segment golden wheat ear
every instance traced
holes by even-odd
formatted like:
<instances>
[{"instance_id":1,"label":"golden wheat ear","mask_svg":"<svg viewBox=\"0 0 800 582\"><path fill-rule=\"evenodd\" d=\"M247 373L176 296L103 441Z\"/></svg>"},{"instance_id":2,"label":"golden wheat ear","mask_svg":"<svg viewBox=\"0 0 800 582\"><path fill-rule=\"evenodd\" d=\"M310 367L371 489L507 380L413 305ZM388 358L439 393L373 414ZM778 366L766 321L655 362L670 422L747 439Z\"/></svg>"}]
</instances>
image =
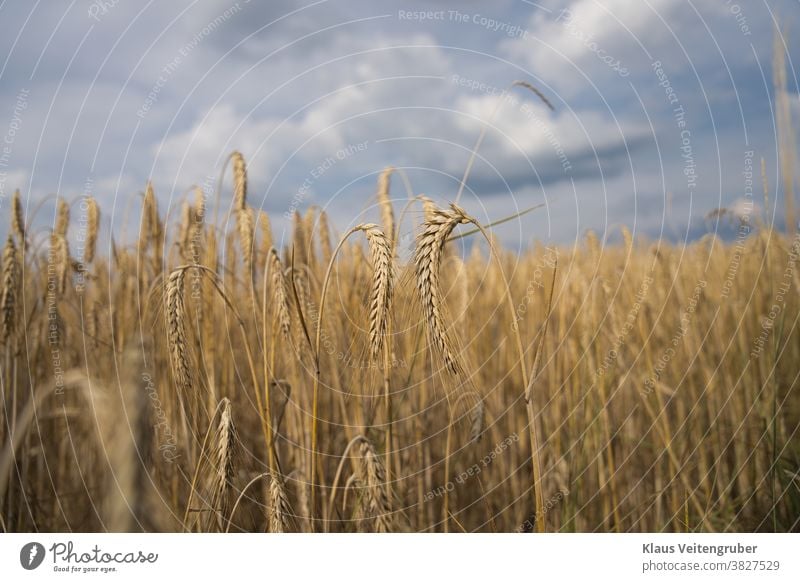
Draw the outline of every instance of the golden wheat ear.
<instances>
[{"instance_id":1,"label":"golden wheat ear","mask_svg":"<svg viewBox=\"0 0 800 582\"><path fill-rule=\"evenodd\" d=\"M18 314L17 304L19 299L20 292L18 254L16 247L10 234L3 251L2 264L2 296L0 300L0 310L2 317L2 330L1 334L2 344L6 345L14 336L17 328Z\"/></svg>"},{"instance_id":2,"label":"golden wheat ear","mask_svg":"<svg viewBox=\"0 0 800 582\"><path fill-rule=\"evenodd\" d=\"M392 519L390 505L386 487L385 468L371 442L365 437L359 437L359 477L366 486L366 510L374 521L375 533L385 533L392 531Z\"/></svg>"},{"instance_id":3,"label":"golden wheat ear","mask_svg":"<svg viewBox=\"0 0 800 582\"><path fill-rule=\"evenodd\" d=\"M373 278L369 301L370 325L370 354L376 361L380 355L388 328L393 290L393 271L391 243L386 235L376 224L362 224L353 229L363 231L367 239L370 251L373 269Z\"/></svg>"},{"instance_id":4,"label":"golden wheat ear","mask_svg":"<svg viewBox=\"0 0 800 582\"><path fill-rule=\"evenodd\" d=\"M418 239L414 257L418 292L420 297L431 343L437 348L450 372L456 375L462 374L463 368L448 336L445 315L443 310L444 300L441 285L440 269L445 245L450 235L456 226L472 221L461 208L453 204L449 210L437 208L430 210Z\"/></svg>"},{"instance_id":5,"label":"golden wheat ear","mask_svg":"<svg viewBox=\"0 0 800 582\"><path fill-rule=\"evenodd\" d=\"M288 533L296 531L293 518L294 514L286 490L283 480L279 475L275 474L271 476L269 487L269 514L270 531L274 533Z\"/></svg>"}]
</instances>

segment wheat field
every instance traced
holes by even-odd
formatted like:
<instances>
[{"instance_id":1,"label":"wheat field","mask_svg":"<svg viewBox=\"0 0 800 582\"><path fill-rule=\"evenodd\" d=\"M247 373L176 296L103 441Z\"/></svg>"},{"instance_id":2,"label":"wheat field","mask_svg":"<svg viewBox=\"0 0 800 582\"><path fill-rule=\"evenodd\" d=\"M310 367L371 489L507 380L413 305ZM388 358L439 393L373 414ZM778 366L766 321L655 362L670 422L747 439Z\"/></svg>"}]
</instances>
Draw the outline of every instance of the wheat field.
<instances>
[{"instance_id":1,"label":"wheat field","mask_svg":"<svg viewBox=\"0 0 800 582\"><path fill-rule=\"evenodd\" d=\"M374 199L375 219L335 233L324 211L313 207L295 215L289 242L273 237L269 216L248 202L246 160L238 152L230 156L232 196L226 207L198 187L164 217L151 185L135 197L137 231L128 237L104 235L99 204L91 198L60 199L51 228L29 230L20 195L14 196L2 268L2 414L0 458L0 524L4 531L466 532L797 531L800 527L800 335L798 331L800 238L778 233L756 218L740 221L735 241L707 236L687 246L643 240L622 227L617 245L591 232L574 247L535 245L521 254L509 251L459 205L437 204L423 195L399 204L390 168L381 174Z\"/></svg>"}]
</instances>

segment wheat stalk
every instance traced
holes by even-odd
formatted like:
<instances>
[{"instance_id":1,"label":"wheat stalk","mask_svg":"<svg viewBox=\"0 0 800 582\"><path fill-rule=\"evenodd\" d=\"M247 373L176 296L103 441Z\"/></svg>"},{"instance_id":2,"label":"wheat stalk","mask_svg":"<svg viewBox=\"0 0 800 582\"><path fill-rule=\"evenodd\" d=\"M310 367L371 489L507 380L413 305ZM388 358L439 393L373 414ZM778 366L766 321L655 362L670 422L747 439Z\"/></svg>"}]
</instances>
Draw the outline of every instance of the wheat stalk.
<instances>
[{"instance_id":1,"label":"wheat stalk","mask_svg":"<svg viewBox=\"0 0 800 582\"><path fill-rule=\"evenodd\" d=\"M440 271L443 250L449 236L457 225L471 222L464 210L452 203L450 210L436 208L425 222L422 233L418 236L414 259L416 270L418 291L420 296L431 342L438 348L449 370L454 374L459 374L463 370L452 350L451 343L447 335L447 328L443 311L444 302L441 288Z\"/></svg>"}]
</instances>

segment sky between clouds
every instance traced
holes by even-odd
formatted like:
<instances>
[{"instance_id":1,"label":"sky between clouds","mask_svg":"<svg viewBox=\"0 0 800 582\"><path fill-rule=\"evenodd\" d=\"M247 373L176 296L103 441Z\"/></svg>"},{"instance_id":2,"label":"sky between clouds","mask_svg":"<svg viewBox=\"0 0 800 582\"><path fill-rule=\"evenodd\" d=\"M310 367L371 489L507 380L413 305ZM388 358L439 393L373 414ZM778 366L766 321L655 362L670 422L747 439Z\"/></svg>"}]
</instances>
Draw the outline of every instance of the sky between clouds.
<instances>
[{"instance_id":1,"label":"sky between clouds","mask_svg":"<svg viewBox=\"0 0 800 582\"><path fill-rule=\"evenodd\" d=\"M249 203L270 213L279 239L286 225L285 213L315 205L326 209L339 230L377 217L372 197L378 173L388 164L403 169L414 194L424 193L443 204L453 200L480 129L489 126L460 202L484 223L540 203L545 207L496 229L509 247L540 241L570 243L591 229L613 237L622 223L650 238L693 239L716 226L703 218L714 208L732 206L746 198L745 175L751 153L758 186L755 201L762 207L760 160L764 157L774 202L778 183L772 80L773 31L776 23L789 28L785 43L789 84L795 119L800 113L793 56L798 56L800 3L795 1L657 0L611 0L458 2L296 1L133 2L129 0L35 1L0 1L0 134L0 203L5 209L15 187L24 193L29 218L45 199L35 218L44 228L53 218L53 193L74 200L88 192L100 199L106 231L138 213L140 192L149 178L154 183L162 212L175 213L188 188L195 184L216 188L227 155L236 148L249 160ZM555 108L552 112L532 93L520 87L503 93L515 79L536 85ZM403 176L396 174L392 186L398 214L408 196ZM230 204L230 172L223 180L223 205ZM774 221L782 224L780 197Z\"/></svg>"}]
</instances>

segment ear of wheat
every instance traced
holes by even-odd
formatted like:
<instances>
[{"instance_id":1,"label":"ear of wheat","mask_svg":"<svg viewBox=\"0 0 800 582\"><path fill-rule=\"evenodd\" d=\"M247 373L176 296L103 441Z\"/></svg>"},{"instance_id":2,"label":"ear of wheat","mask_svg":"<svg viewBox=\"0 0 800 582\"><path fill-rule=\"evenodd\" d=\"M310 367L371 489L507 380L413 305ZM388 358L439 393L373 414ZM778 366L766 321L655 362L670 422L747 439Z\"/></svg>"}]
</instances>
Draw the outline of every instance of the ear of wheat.
<instances>
[{"instance_id":1,"label":"ear of wheat","mask_svg":"<svg viewBox=\"0 0 800 582\"><path fill-rule=\"evenodd\" d=\"M3 279L2 288L2 295L0 303L0 310L2 313L2 343L5 344L12 338L16 331L17 311L17 304L19 293L19 270L17 254L17 250L11 236L9 236L3 251L3 260L2 275Z\"/></svg>"},{"instance_id":2,"label":"ear of wheat","mask_svg":"<svg viewBox=\"0 0 800 582\"><path fill-rule=\"evenodd\" d=\"M69 204L63 198L59 198L56 218L54 230L55 234L61 237L66 237L69 225L70 217L70 211Z\"/></svg>"},{"instance_id":3,"label":"ear of wheat","mask_svg":"<svg viewBox=\"0 0 800 582\"><path fill-rule=\"evenodd\" d=\"M54 275L56 291L59 296L65 294L69 270L71 266L70 263L69 246L64 236L54 233L50 238L50 260L52 263L52 270Z\"/></svg>"},{"instance_id":4,"label":"ear of wheat","mask_svg":"<svg viewBox=\"0 0 800 582\"><path fill-rule=\"evenodd\" d=\"M252 277L252 265L254 234L254 218L253 211L247 205L247 167L243 155L235 150L231 155L233 166L234 183L233 208L235 215L244 264L247 273Z\"/></svg>"},{"instance_id":5,"label":"ear of wheat","mask_svg":"<svg viewBox=\"0 0 800 582\"><path fill-rule=\"evenodd\" d=\"M379 175L377 194L377 198L380 209L382 225L390 244L394 245L395 227L395 223L393 207L389 194L390 188L390 181L394 168L389 166Z\"/></svg>"},{"instance_id":6,"label":"ear of wheat","mask_svg":"<svg viewBox=\"0 0 800 582\"><path fill-rule=\"evenodd\" d=\"M305 231L305 227L304 222L299 212L295 211L293 215L293 245L294 261L296 265L302 265L308 263L307 255L308 251L307 240L307 234ZM286 262L291 263L291 261Z\"/></svg>"},{"instance_id":7,"label":"ear of wheat","mask_svg":"<svg viewBox=\"0 0 800 582\"><path fill-rule=\"evenodd\" d=\"M148 182L146 186L142 210L142 220L138 247L139 255L139 261L143 261L149 248L153 250L150 260L153 271L160 273L162 269L163 235L164 231L158 211L158 207L152 183ZM146 288L149 284L147 272L143 270L143 282Z\"/></svg>"},{"instance_id":8,"label":"ear of wheat","mask_svg":"<svg viewBox=\"0 0 800 582\"><path fill-rule=\"evenodd\" d=\"M258 221L261 234L261 240L260 255L264 261L263 265L266 267L266 261L273 244L273 236L271 222L269 216L265 211L261 210L259 213Z\"/></svg>"},{"instance_id":9,"label":"ear of wheat","mask_svg":"<svg viewBox=\"0 0 800 582\"><path fill-rule=\"evenodd\" d=\"M248 279L252 277L253 267L254 233L254 220L252 208L247 207L237 212L237 224L239 235L245 272Z\"/></svg>"},{"instance_id":10,"label":"ear of wheat","mask_svg":"<svg viewBox=\"0 0 800 582\"><path fill-rule=\"evenodd\" d=\"M320 247L324 264L329 264L332 256L332 247L330 230L328 222L328 217L326 211L321 211L319 219L319 229Z\"/></svg>"},{"instance_id":11,"label":"ear of wheat","mask_svg":"<svg viewBox=\"0 0 800 582\"><path fill-rule=\"evenodd\" d=\"M447 327L443 310L444 302L441 289L440 270L443 250L449 236L457 225L471 222L464 210L452 203L450 210L435 209L425 223L422 232L418 238L414 258L417 280L417 286L425 317L431 342L440 352L449 370L454 374L459 374L462 370L447 334Z\"/></svg>"},{"instance_id":12,"label":"ear of wheat","mask_svg":"<svg viewBox=\"0 0 800 582\"><path fill-rule=\"evenodd\" d=\"M270 531L274 533L289 533L295 531L293 523L293 513L284 484L280 477L276 475L272 475L269 486L270 524Z\"/></svg>"},{"instance_id":13,"label":"ear of wheat","mask_svg":"<svg viewBox=\"0 0 800 582\"><path fill-rule=\"evenodd\" d=\"M188 354L188 345L185 325L186 315L184 299L185 269L180 268L173 271L168 278L166 292L166 305L167 329L170 352L170 360L176 384L184 393L188 393L192 384L192 376Z\"/></svg>"},{"instance_id":14,"label":"ear of wheat","mask_svg":"<svg viewBox=\"0 0 800 582\"><path fill-rule=\"evenodd\" d=\"M87 225L87 233L86 238L84 259L87 264L93 262L95 255L98 236L100 216L99 206L94 198L90 197L86 199Z\"/></svg>"},{"instance_id":15,"label":"ear of wheat","mask_svg":"<svg viewBox=\"0 0 800 582\"><path fill-rule=\"evenodd\" d=\"M12 200L12 231L18 239L21 245L24 245L25 235L25 230L24 213L19 190L16 190Z\"/></svg>"},{"instance_id":16,"label":"ear of wheat","mask_svg":"<svg viewBox=\"0 0 800 582\"><path fill-rule=\"evenodd\" d=\"M190 234L188 243L189 247L190 262L193 264L199 264L202 259L202 245L205 232L205 196L203 190L199 187L195 189L195 201L191 213L191 226L189 229Z\"/></svg>"},{"instance_id":17,"label":"ear of wheat","mask_svg":"<svg viewBox=\"0 0 800 582\"><path fill-rule=\"evenodd\" d=\"M386 235L374 224L363 224L354 228L363 231L368 241L374 273L369 303L370 323L370 351L373 358L377 359L380 355L387 331L391 307L393 289L392 284L393 279L392 254L390 243Z\"/></svg>"},{"instance_id":18,"label":"ear of wheat","mask_svg":"<svg viewBox=\"0 0 800 582\"><path fill-rule=\"evenodd\" d=\"M216 520L219 531L225 531L225 523L229 518L231 492L235 475L235 457L237 438L236 429L233 421L231 401L225 397L222 402L222 410L216 436L216 441L213 460L215 464L214 470L211 476L211 496L213 513L209 515L216 515Z\"/></svg>"},{"instance_id":19,"label":"ear of wheat","mask_svg":"<svg viewBox=\"0 0 800 582\"><path fill-rule=\"evenodd\" d=\"M366 497L368 513L375 521L375 532L382 533L391 531L392 522L389 501L386 490L385 470L382 462L370 441L363 436L359 440L359 477L366 486Z\"/></svg>"},{"instance_id":20,"label":"ear of wheat","mask_svg":"<svg viewBox=\"0 0 800 582\"><path fill-rule=\"evenodd\" d=\"M234 193L233 198L235 211L240 211L245 209L247 205L247 167L243 156L239 151L235 151L230 155L233 163L234 185Z\"/></svg>"},{"instance_id":21,"label":"ear of wheat","mask_svg":"<svg viewBox=\"0 0 800 582\"><path fill-rule=\"evenodd\" d=\"M189 262L190 252L191 229L192 221L192 208L188 201L184 200L181 205L181 210L179 227L178 242L181 259L185 262Z\"/></svg>"},{"instance_id":22,"label":"ear of wheat","mask_svg":"<svg viewBox=\"0 0 800 582\"><path fill-rule=\"evenodd\" d=\"M470 441L473 442L479 442L482 438L484 425L485 407L483 401L479 400L472 409L471 412Z\"/></svg>"},{"instance_id":23,"label":"ear of wheat","mask_svg":"<svg viewBox=\"0 0 800 582\"><path fill-rule=\"evenodd\" d=\"M290 310L286 282L283 272L283 269L276 249L271 248L269 253L268 262L268 267L271 273L273 300L278 316L278 321L282 332L287 340L290 336L291 327Z\"/></svg>"}]
</instances>

